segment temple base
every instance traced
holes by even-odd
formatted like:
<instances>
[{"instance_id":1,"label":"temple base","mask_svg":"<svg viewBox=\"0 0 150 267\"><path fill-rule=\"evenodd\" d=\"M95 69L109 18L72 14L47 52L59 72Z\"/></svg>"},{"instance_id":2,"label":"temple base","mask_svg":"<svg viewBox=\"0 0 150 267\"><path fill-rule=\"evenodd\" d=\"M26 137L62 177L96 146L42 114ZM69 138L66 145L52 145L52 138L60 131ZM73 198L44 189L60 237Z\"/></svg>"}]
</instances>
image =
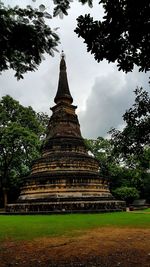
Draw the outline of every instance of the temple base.
<instances>
[{"instance_id":1,"label":"temple base","mask_svg":"<svg viewBox=\"0 0 150 267\"><path fill-rule=\"evenodd\" d=\"M88 213L101 212L105 212L122 211L126 209L126 206L124 201L110 200L107 200L103 201L95 201L85 202L81 201L71 202L70 201L66 202L40 202L34 203L36 202L30 203L24 203L8 204L6 208L6 212L16 214L51 214L72 213Z\"/></svg>"}]
</instances>

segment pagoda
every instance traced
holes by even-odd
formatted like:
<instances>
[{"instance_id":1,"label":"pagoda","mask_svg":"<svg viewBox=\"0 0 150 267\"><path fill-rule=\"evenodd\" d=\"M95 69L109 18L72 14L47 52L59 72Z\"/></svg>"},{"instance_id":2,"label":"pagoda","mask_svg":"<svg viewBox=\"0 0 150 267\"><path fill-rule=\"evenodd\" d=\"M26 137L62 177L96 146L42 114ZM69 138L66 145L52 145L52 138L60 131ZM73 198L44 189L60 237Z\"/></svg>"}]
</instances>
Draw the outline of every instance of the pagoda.
<instances>
[{"instance_id":1,"label":"pagoda","mask_svg":"<svg viewBox=\"0 0 150 267\"><path fill-rule=\"evenodd\" d=\"M69 89L64 54L62 54L60 64L60 69L58 87L56 95L54 99L55 105L51 108L52 112L47 129L47 135L42 147L41 157L34 161L32 165L31 174L24 179L24 183L18 200L16 204L11 204L7 205L6 211L10 212L33 213L44 213L90 212L94 212L120 210L124 209L124 202L115 200L109 190L108 181L101 177L99 171L99 163L94 157L88 154L88 150L81 134L79 121L75 111L77 107L73 105L73 99Z\"/></svg>"}]
</instances>

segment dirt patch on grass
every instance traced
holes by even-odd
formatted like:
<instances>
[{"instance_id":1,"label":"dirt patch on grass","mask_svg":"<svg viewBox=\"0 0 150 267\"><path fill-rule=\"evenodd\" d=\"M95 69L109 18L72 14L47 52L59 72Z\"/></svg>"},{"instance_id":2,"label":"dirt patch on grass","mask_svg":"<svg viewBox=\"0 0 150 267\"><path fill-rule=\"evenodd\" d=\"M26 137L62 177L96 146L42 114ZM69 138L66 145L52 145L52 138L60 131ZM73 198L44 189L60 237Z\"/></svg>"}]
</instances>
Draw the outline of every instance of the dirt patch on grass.
<instances>
[{"instance_id":1,"label":"dirt patch on grass","mask_svg":"<svg viewBox=\"0 0 150 267\"><path fill-rule=\"evenodd\" d=\"M61 267L68 266L68 267L75 266L87 266L118 267L116 266L125 267L150 267L150 229L144 229L110 228L99 228L90 230L78 235L70 237L51 237L38 239L31 241L12 241L8 240L0 243L0 267L8 267L12 266L27 267L45 267L51 266L55 267L57 266Z\"/></svg>"}]
</instances>

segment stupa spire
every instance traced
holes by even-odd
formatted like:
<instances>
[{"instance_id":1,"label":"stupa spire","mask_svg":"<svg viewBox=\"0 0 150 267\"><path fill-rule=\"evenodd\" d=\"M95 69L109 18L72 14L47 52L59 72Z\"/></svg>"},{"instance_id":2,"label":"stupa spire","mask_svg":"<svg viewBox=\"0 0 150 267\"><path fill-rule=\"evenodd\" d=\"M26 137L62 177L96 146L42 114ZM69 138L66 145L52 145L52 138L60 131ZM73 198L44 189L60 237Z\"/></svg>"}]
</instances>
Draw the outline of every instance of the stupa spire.
<instances>
[{"instance_id":1,"label":"stupa spire","mask_svg":"<svg viewBox=\"0 0 150 267\"><path fill-rule=\"evenodd\" d=\"M70 93L68 82L66 69L66 65L64 53L62 50L60 65L60 69L59 78L58 87L56 95L54 99L55 103L58 104L60 102L66 102L70 104L73 102L73 99Z\"/></svg>"}]
</instances>

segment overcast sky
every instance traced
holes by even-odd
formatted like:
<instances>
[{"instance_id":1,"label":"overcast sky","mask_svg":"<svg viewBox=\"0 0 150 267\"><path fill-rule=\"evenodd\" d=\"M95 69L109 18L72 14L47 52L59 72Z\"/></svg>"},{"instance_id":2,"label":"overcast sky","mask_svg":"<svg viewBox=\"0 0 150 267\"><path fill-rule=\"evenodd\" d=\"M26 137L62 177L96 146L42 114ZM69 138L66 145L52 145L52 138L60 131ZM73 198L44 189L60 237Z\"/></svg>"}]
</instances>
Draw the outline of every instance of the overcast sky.
<instances>
[{"instance_id":1,"label":"overcast sky","mask_svg":"<svg viewBox=\"0 0 150 267\"><path fill-rule=\"evenodd\" d=\"M111 127L121 128L123 124L122 115L134 102L134 97L133 90L138 86L143 86L146 90L150 92L148 81L149 74L141 73L140 74L136 68L133 73L125 74L117 70L116 64L109 64L105 61L98 63L95 61L92 55L86 52L86 46L83 42L83 40L78 38L74 31L76 24L76 18L81 14L90 13L97 19L103 17L103 11L101 7L95 3L99 0L95 0L94 9L90 9L87 5L83 6L76 0L73 1L72 7L69 11L69 15L61 20L59 17L49 21L52 28L59 27L58 33L61 39L61 43L59 46L59 50L64 50L66 57L68 79L70 90L74 100L74 104L78 106L77 113L79 117L80 124L83 137L88 138L96 138L99 136L105 136ZM54 58L47 56L36 72L25 74L23 80L17 82L13 71L4 71L0 77L0 97L1 97L7 94L20 101L20 103L26 106L31 106L37 111L46 112L51 115L49 108L53 106L58 83L60 57L60 53L56 53ZM52 0L36 0L36 4L29 0L4 0L5 4L17 5L25 6L29 4L36 6L44 3L52 15Z\"/></svg>"}]
</instances>

